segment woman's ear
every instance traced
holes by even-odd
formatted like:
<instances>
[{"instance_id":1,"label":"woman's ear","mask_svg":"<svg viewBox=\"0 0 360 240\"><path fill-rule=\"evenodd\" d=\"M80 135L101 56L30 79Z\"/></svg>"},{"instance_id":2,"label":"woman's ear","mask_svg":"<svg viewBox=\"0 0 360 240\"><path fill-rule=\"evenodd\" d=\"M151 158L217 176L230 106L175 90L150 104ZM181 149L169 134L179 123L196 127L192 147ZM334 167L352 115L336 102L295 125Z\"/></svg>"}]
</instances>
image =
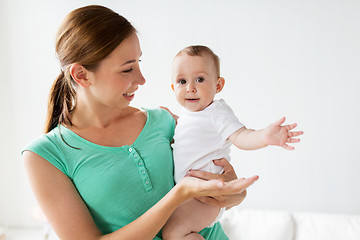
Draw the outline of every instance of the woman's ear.
<instances>
[{"instance_id":1,"label":"woman's ear","mask_svg":"<svg viewBox=\"0 0 360 240\"><path fill-rule=\"evenodd\" d=\"M217 81L216 88L216 93L219 93L223 88L225 83L225 79L223 77L219 77Z\"/></svg>"},{"instance_id":2,"label":"woman's ear","mask_svg":"<svg viewBox=\"0 0 360 240\"><path fill-rule=\"evenodd\" d=\"M74 81L78 84L83 87L88 87L90 86L90 82L88 78L88 72L86 68L79 64L75 63L70 66L70 73Z\"/></svg>"}]
</instances>

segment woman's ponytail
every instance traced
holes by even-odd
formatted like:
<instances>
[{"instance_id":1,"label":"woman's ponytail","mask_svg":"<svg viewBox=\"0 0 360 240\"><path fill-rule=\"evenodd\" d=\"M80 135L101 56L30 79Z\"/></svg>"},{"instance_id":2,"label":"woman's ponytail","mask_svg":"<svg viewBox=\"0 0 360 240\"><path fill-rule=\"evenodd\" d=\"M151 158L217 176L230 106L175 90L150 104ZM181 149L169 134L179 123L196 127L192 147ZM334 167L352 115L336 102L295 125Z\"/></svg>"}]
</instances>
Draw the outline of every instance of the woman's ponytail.
<instances>
[{"instance_id":1,"label":"woman's ponytail","mask_svg":"<svg viewBox=\"0 0 360 240\"><path fill-rule=\"evenodd\" d=\"M49 96L48 105L47 118L45 128L45 133L49 132L53 129L59 124L64 123L68 125L72 125L70 118L71 111L74 109L76 102L76 95L70 77L66 77L62 70L56 79L53 84L51 88Z\"/></svg>"}]
</instances>

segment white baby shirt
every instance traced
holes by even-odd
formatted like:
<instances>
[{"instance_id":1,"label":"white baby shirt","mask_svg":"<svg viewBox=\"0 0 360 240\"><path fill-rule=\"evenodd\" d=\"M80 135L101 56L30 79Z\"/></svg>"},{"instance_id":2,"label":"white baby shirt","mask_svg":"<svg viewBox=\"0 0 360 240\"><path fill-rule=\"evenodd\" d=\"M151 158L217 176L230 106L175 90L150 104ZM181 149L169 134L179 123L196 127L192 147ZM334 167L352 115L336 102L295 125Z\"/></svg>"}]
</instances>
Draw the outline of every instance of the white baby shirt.
<instances>
[{"instance_id":1,"label":"white baby shirt","mask_svg":"<svg viewBox=\"0 0 360 240\"><path fill-rule=\"evenodd\" d=\"M172 145L173 149L174 163L175 168L174 177L177 184L185 175L188 170L193 169L198 169L215 173L222 173L222 167L217 166L211 161L220 158L225 158L230 162L230 148L231 144L229 140L227 140L230 135L244 126L234 114L230 107L221 99L214 102L202 111L192 112L184 108L177 121L177 125L175 129L174 142Z\"/></svg>"}]
</instances>

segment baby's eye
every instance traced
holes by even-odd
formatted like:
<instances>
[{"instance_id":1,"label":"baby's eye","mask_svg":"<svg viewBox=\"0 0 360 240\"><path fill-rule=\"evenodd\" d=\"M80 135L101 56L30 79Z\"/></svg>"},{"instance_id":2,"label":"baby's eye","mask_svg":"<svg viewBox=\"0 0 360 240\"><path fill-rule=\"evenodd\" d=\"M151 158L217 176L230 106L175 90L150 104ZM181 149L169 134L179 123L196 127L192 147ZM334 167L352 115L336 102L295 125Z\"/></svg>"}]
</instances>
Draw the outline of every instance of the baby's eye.
<instances>
[{"instance_id":1,"label":"baby's eye","mask_svg":"<svg viewBox=\"0 0 360 240\"><path fill-rule=\"evenodd\" d=\"M178 84L186 84L186 80L182 79L181 78L178 82L180 83Z\"/></svg>"},{"instance_id":2,"label":"baby's eye","mask_svg":"<svg viewBox=\"0 0 360 240\"><path fill-rule=\"evenodd\" d=\"M204 78L200 77L199 76L196 80L196 82L203 82L204 80Z\"/></svg>"}]
</instances>

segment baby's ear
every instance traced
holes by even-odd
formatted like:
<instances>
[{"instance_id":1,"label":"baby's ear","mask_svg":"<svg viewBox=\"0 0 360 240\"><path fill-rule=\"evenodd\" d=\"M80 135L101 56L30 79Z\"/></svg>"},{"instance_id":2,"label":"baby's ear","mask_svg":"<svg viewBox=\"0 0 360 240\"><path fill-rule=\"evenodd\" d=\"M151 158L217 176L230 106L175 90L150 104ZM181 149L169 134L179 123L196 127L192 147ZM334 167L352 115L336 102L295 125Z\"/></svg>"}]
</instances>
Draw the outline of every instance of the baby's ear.
<instances>
[{"instance_id":1,"label":"baby's ear","mask_svg":"<svg viewBox=\"0 0 360 240\"><path fill-rule=\"evenodd\" d=\"M216 93L219 93L223 88L225 83L225 79L223 77L219 77L217 81L216 88Z\"/></svg>"},{"instance_id":2,"label":"baby's ear","mask_svg":"<svg viewBox=\"0 0 360 240\"><path fill-rule=\"evenodd\" d=\"M174 84L172 82L171 87L173 91L175 91L174 88Z\"/></svg>"}]
</instances>

